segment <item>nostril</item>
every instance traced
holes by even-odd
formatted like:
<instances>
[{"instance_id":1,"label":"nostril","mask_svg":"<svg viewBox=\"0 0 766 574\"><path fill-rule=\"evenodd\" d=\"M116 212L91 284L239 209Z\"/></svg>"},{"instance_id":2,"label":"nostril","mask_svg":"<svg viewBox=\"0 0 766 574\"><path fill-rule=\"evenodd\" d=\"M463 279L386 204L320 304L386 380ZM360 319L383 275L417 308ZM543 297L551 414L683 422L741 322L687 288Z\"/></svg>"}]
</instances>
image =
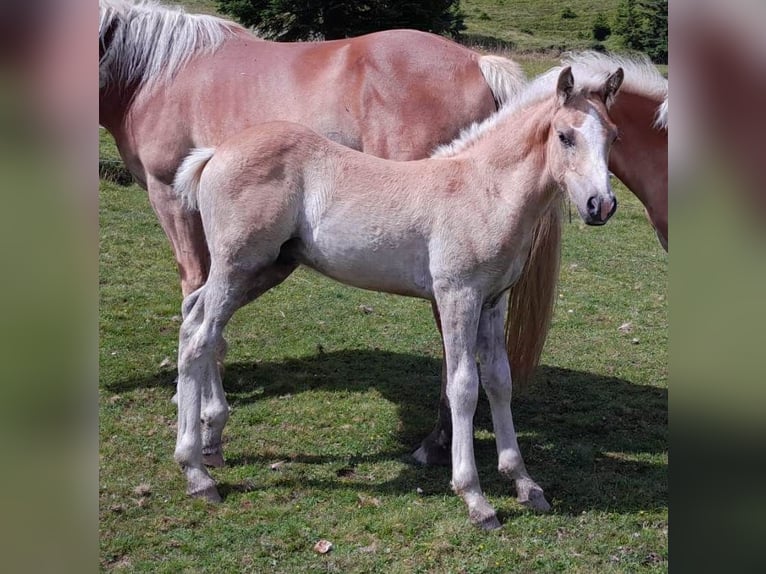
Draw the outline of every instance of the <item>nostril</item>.
<instances>
[{"instance_id":1,"label":"nostril","mask_svg":"<svg viewBox=\"0 0 766 574\"><path fill-rule=\"evenodd\" d=\"M600 208L600 203L597 196L591 196L587 201L587 207L589 215L596 217L599 215Z\"/></svg>"}]
</instances>

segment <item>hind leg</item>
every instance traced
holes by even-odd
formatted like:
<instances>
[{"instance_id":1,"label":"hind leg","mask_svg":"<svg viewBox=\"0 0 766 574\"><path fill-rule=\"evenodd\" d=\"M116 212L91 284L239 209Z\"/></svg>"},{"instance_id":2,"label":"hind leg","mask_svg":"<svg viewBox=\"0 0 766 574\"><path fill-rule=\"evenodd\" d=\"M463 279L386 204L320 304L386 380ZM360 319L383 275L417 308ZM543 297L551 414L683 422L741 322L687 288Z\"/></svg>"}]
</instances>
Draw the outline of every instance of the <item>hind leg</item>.
<instances>
[{"instance_id":1,"label":"hind leg","mask_svg":"<svg viewBox=\"0 0 766 574\"><path fill-rule=\"evenodd\" d=\"M223 429L228 419L228 409L217 362L218 352L222 343L223 329L235 311L283 281L296 267L297 263L278 260L248 272L230 269L218 272L214 267L205 286L187 298L184 303L186 314L179 339L178 434L175 458L186 474L188 494L214 502L221 501L214 482L205 468L206 462L224 462L221 445Z\"/></svg>"},{"instance_id":2,"label":"hind leg","mask_svg":"<svg viewBox=\"0 0 766 574\"><path fill-rule=\"evenodd\" d=\"M544 496L542 488L529 476L520 452L511 413L511 402L512 384L510 367L504 343L504 320L507 304L506 299L502 298L500 302L493 307L482 311L478 329L477 348L481 369L481 382L489 399L498 455L498 469L502 475L514 481L516 488L518 501L529 508L539 511L547 511L551 508Z\"/></svg>"},{"instance_id":3,"label":"hind leg","mask_svg":"<svg viewBox=\"0 0 766 574\"><path fill-rule=\"evenodd\" d=\"M224 458L222 444L222 434L229 417L229 409L222 384L223 368L223 360L227 345L223 337L219 337L217 344L216 351L217 376L208 379L209 385L203 385L201 419L202 433L203 462L206 466L215 467L220 467L224 465ZM256 272L250 273L242 305L249 303L270 289L281 283L294 271L297 265L294 261L278 258L276 262Z\"/></svg>"}]
</instances>

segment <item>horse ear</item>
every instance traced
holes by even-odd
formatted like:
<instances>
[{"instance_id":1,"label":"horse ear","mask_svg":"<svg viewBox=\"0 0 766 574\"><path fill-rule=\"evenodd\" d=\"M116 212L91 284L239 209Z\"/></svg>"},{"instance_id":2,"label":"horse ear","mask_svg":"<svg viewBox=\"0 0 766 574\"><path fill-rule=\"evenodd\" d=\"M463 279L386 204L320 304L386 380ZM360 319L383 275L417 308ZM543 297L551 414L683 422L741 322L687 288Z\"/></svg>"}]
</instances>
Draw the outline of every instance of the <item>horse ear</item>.
<instances>
[{"instance_id":1,"label":"horse ear","mask_svg":"<svg viewBox=\"0 0 766 574\"><path fill-rule=\"evenodd\" d=\"M568 101L572 94L574 89L574 78L572 73L571 66L566 66L560 73L557 84L557 94L559 103L563 105Z\"/></svg>"},{"instance_id":2,"label":"horse ear","mask_svg":"<svg viewBox=\"0 0 766 574\"><path fill-rule=\"evenodd\" d=\"M606 107L609 108L613 102L619 89L623 82L624 78L624 73L621 67L608 77L602 89L602 98Z\"/></svg>"}]
</instances>

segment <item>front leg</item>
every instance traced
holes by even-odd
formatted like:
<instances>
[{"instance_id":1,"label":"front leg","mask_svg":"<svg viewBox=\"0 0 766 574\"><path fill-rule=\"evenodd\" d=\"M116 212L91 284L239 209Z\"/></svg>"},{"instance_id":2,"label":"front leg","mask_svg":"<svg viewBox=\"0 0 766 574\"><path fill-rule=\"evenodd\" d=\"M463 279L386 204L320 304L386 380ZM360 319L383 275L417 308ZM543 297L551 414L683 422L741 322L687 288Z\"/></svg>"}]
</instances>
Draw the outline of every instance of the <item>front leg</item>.
<instances>
[{"instance_id":1,"label":"front leg","mask_svg":"<svg viewBox=\"0 0 766 574\"><path fill-rule=\"evenodd\" d=\"M474 456L473 433L473 420L478 398L479 379L475 358L477 330L481 307L481 295L469 288L440 287L435 284L435 296L441 317L447 375L446 393L449 401L453 429L452 448L452 488L468 505L470 522L487 530L501 527L495 511L485 498L481 490Z\"/></svg>"},{"instance_id":2,"label":"front leg","mask_svg":"<svg viewBox=\"0 0 766 574\"><path fill-rule=\"evenodd\" d=\"M478 331L478 353L481 366L481 381L489 399L498 455L498 469L502 475L514 481L516 487L518 502L532 509L543 512L550 510L550 506L544 496L542 489L528 474L518 445L511 410L512 383L510 367L504 343L504 318L506 314L507 300L504 296L496 305L482 311Z\"/></svg>"},{"instance_id":3,"label":"front leg","mask_svg":"<svg viewBox=\"0 0 766 574\"><path fill-rule=\"evenodd\" d=\"M441 465L445 466L450 464L450 454L452 434L451 412L446 394L447 371L440 315L436 303L432 303L432 310L442 343L441 389L437 423L434 429L422 442L419 448L412 455L418 463L425 465Z\"/></svg>"}]
</instances>

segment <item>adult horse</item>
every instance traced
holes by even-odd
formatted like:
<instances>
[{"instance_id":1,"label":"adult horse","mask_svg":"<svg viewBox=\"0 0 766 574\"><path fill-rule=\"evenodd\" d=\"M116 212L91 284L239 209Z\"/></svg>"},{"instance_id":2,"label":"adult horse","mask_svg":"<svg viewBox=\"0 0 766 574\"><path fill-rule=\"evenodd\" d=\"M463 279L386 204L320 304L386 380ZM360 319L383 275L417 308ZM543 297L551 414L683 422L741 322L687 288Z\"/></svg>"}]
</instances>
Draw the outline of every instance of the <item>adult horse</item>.
<instances>
[{"instance_id":1,"label":"adult horse","mask_svg":"<svg viewBox=\"0 0 766 574\"><path fill-rule=\"evenodd\" d=\"M623 57L592 52L584 52L571 55L564 59L564 65L571 66L576 75L585 71L607 73L616 66L624 68L626 80L621 89L621 95L610 112L610 116L618 127L620 135L610 154L610 169L640 200L663 248L668 251L668 82L647 57Z\"/></svg>"},{"instance_id":2,"label":"adult horse","mask_svg":"<svg viewBox=\"0 0 766 574\"><path fill-rule=\"evenodd\" d=\"M199 215L184 209L170 188L181 159L194 147L215 145L244 128L270 119L299 122L344 145L385 158L404 160L426 157L436 146L453 139L462 128L487 117L525 81L519 66L505 58L481 55L439 36L408 30L388 31L350 39L326 42L278 43L262 40L235 23L211 16L186 14L181 8L163 6L152 0L99 0L100 86L99 121L113 136L126 166L140 184L148 190L150 202L172 246L180 273L182 292L187 295L205 282L210 263Z\"/></svg>"},{"instance_id":3,"label":"adult horse","mask_svg":"<svg viewBox=\"0 0 766 574\"><path fill-rule=\"evenodd\" d=\"M175 188L188 206L199 209L212 258L208 282L184 299L178 358L178 432L175 457L187 477L187 493L213 501L221 499L203 461L204 434L226 423L228 411L216 358L223 330L235 311L285 280L300 263L348 285L427 299L438 309L445 353L448 395L454 434L452 442L452 487L467 504L471 522L488 530L501 526L480 488L473 450L473 421L479 390L476 356L482 364L482 382L489 399L496 438L499 471L514 482L520 501L543 511L549 507L542 490L527 473L518 446L511 413L511 373L504 345L505 292L524 275L538 272L525 263L541 228L560 210L561 189L565 190L587 224L602 225L613 215L617 203L610 188L607 156L618 131L606 113L622 81L621 68L597 84L575 88L571 68L564 68L553 81L548 76L532 84L472 134L434 158L408 162L384 160L343 147L296 123L270 122L242 132L215 148L194 149L178 170ZM204 415L201 396L212 389ZM548 266L548 274L557 272L556 266Z\"/></svg>"},{"instance_id":4,"label":"adult horse","mask_svg":"<svg viewBox=\"0 0 766 574\"><path fill-rule=\"evenodd\" d=\"M609 168L641 201L654 228L660 243L667 252L668 245L668 82L647 58L638 56L626 57L588 52L567 55L563 64L572 67L575 77L606 76L619 66L625 71L625 79L620 90L620 96L609 110L611 119L617 126L620 134L609 155ZM519 383L529 378L539 362L545 340L541 333L547 332L547 325L553 310L552 306L538 307L534 318L522 323L512 319L528 312L530 301L535 300L535 292L542 283L524 282L511 289L505 344L514 369L514 380ZM416 460L423 464L450 464L451 417L446 392L446 381L443 371L439 411L436 426L413 454ZM537 258L548 258L550 265L558 265L558 251L534 249L530 257L530 266L535 267ZM454 152L464 144L462 137L444 149ZM464 139L470 141L472 132L481 129L481 123L466 130ZM562 67L554 67L537 79L559 74ZM549 247L553 243L548 241L541 244Z\"/></svg>"}]
</instances>

